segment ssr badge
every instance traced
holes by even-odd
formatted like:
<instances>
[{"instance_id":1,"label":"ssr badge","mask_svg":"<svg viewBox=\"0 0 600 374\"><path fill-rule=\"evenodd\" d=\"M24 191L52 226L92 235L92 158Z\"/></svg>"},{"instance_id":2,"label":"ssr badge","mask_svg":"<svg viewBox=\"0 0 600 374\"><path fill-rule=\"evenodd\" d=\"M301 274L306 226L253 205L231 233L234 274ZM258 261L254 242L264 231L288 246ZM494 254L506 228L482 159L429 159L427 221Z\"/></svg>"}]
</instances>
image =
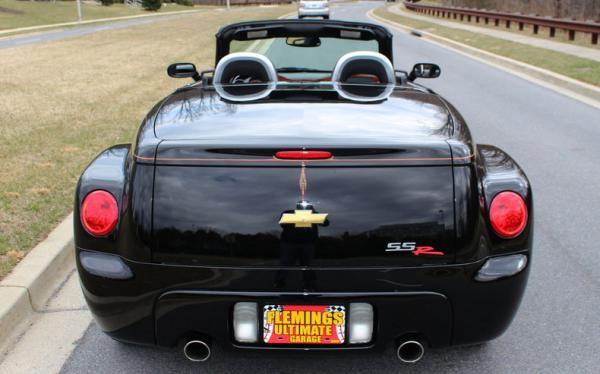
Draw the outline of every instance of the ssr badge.
<instances>
[{"instance_id":1,"label":"ssr badge","mask_svg":"<svg viewBox=\"0 0 600 374\"><path fill-rule=\"evenodd\" d=\"M435 248L431 246L417 246L416 242L393 242L387 244L386 252L411 252L414 256L427 255L432 255L441 256L445 255L444 252L435 250Z\"/></svg>"}]
</instances>

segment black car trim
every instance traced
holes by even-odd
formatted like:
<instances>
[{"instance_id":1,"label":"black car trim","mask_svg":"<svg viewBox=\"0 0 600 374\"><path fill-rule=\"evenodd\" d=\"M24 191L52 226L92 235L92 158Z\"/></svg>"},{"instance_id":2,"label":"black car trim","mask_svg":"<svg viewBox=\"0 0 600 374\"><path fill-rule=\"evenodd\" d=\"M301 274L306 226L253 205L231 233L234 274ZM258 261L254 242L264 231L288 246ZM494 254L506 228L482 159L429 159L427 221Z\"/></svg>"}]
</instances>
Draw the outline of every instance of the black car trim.
<instances>
[{"instance_id":1,"label":"black car trim","mask_svg":"<svg viewBox=\"0 0 600 374\"><path fill-rule=\"evenodd\" d=\"M211 295L209 296L221 295L245 297L278 297L282 296L315 297L347 298L356 297L398 296L408 296L429 295L440 296L447 299L446 295L437 292L427 291L403 292L405 291L389 292L268 292L270 291L264 292L260 291L256 292L240 291L218 291L196 290L172 290L164 293L159 296L159 300L172 294L197 295Z\"/></svg>"}]
</instances>

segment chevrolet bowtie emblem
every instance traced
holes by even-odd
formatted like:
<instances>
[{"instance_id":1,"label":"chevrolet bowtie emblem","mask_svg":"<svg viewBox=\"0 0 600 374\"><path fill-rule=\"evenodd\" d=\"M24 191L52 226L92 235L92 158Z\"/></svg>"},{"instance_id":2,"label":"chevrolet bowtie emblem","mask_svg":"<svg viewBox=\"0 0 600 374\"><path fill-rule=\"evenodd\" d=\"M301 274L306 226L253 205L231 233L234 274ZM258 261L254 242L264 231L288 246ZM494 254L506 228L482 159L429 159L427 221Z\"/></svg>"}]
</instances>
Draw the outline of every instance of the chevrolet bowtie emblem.
<instances>
[{"instance_id":1,"label":"chevrolet bowtie emblem","mask_svg":"<svg viewBox=\"0 0 600 374\"><path fill-rule=\"evenodd\" d=\"M280 219L279 224L294 224L296 228L309 228L316 224L324 224L328 214L326 213L315 213L311 210L295 210L295 213L284 213Z\"/></svg>"}]
</instances>

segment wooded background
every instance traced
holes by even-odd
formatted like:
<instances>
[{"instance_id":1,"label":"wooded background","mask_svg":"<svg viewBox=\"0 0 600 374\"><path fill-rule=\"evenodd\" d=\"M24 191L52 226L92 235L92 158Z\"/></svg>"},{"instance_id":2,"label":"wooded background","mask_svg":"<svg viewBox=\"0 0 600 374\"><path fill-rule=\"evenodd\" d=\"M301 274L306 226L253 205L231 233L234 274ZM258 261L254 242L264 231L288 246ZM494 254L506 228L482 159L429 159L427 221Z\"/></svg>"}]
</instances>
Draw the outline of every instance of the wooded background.
<instances>
[{"instance_id":1,"label":"wooded background","mask_svg":"<svg viewBox=\"0 0 600 374\"><path fill-rule=\"evenodd\" d=\"M528 14L536 14L561 18L573 18L581 20L595 20L600 21L600 0L443 0L444 5L487 9Z\"/></svg>"}]
</instances>

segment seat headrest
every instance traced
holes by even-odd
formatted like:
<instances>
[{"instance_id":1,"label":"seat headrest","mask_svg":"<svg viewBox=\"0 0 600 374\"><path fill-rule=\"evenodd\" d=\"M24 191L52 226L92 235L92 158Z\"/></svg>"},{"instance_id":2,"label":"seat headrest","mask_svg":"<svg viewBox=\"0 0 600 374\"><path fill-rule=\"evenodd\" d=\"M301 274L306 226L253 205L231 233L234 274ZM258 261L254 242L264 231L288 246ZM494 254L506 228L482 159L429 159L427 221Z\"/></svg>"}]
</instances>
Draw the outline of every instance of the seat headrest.
<instances>
[{"instance_id":1,"label":"seat headrest","mask_svg":"<svg viewBox=\"0 0 600 374\"><path fill-rule=\"evenodd\" d=\"M226 99L234 101L249 101L261 99L269 95L276 86L277 82L277 73L271 61L266 57L257 53L245 52L236 52L223 57L218 63L215 69L213 80L213 85L220 96Z\"/></svg>"},{"instance_id":2,"label":"seat headrest","mask_svg":"<svg viewBox=\"0 0 600 374\"><path fill-rule=\"evenodd\" d=\"M333 84L339 95L347 99L358 101L375 101L382 100L388 97L394 89L395 83L395 76L393 66L387 57L379 53L370 51L355 51L343 55L338 61L333 71L332 78Z\"/></svg>"}]
</instances>

